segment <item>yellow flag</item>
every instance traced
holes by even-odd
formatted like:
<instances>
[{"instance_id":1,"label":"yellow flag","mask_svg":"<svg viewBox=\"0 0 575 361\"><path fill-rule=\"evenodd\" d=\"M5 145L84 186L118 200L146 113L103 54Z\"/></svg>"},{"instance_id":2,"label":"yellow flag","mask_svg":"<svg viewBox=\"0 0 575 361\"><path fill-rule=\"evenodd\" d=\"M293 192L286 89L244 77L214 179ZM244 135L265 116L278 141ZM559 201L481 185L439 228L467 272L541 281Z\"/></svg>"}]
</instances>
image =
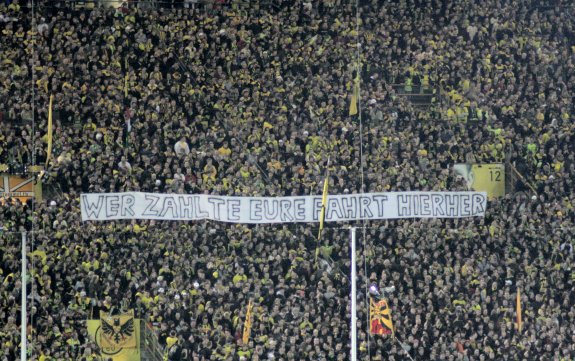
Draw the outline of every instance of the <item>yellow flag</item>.
<instances>
[{"instance_id":1,"label":"yellow flag","mask_svg":"<svg viewBox=\"0 0 575 361\"><path fill-rule=\"evenodd\" d=\"M320 213L320 225L317 238L318 244L316 248L315 255L315 261L314 261L317 265L317 261L319 254L319 243L321 239L323 229L324 225L325 215L327 205L327 201L329 180L329 176L326 176L324 183L322 198L322 205Z\"/></svg>"},{"instance_id":2,"label":"yellow flag","mask_svg":"<svg viewBox=\"0 0 575 361\"><path fill-rule=\"evenodd\" d=\"M101 346L101 337L102 329L100 320L95 319L93 320L87 320L87 327L88 335L91 341L97 344L100 349L100 351L107 361L108 357L114 361L140 361L140 351L139 347L140 341L140 320L136 318L134 323L135 327L135 332L137 343L137 348L106 348Z\"/></svg>"},{"instance_id":3,"label":"yellow flag","mask_svg":"<svg viewBox=\"0 0 575 361\"><path fill-rule=\"evenodd\" d=\"M320 215L320 224L318 236L318 241L321 237L321 234L324 226L325 214L327 205L328 189L329 182L327 176L324 182L322 197L322 205Z\"/></svg>"},{"instance_id":4,"label":"yellow flag","mask_svg":"<svg viewBox=\"0 0 575 361\"><path fill-rule=\"evenodd\" d=\"M43 265L44 264L45 264L47 259L47 255L46 252L37 249L33 252L28 253L29 256L34 257L39 257L41 260Z\"/></svg>"},{"instance_id":5,"label":"yellow flag","mask_svg":"<svg viewBox=\"0 0 575 361\"><path fill-rule=\"evenodd\" d=\"M101 328L100 339L100 346L106 348L135 348L137 343L136 340L136 336L134 324L134 314L132 309L129 313L118 315L113 315L103 312L100 313Z\"/></svg>"},{"instance_id":6,"label":"yellow flag","mask_svg":"<svg viewBox=\"0 0 575 361\"><path fill-rule=\"evenodd\" d=\"M349 111L349 115L352 116L358 114L358 108L359 88L359 81L360 83L359 72L354 80L353 90L351 100Z\"/></svg>"},{"instance_id":7,"label":"yellow flag","mask_svg":"<svg viewBox=\"0 0 575 361\"><path fill-rule=\"evenodd\" d=\"M247 307L246 318L244 323L242 340L244 344L248 343L251 331L252 319L252 309L253 305L251 300L250 300Z\"/></svg>"},{"instance_id":8,"label":"yellow flag","mask_svg":"<svg viewBox=\"0 0 575 361\"><path fill-rule=\"evenodd\" d=\"M128 73L126 73L124 81L124 94L127 99L128 96Z\"/></svg>"},{"instance_id":9,"label":"yellow flag","mask_svg":"<svg viewBox=\"0 0 575 361\"><path fill-rule=\"evenodd\" d=\"M53 95L50 95L48 114L48 121L47 140L48 144L47 151L46 164L46 168L47 168L51 157L52 149L53 130L52 119L52 111L53 99Z\"/></svg>"},{"instance_id":10,"label":"yellow flag","mask_svg":"<svg viewBox=\"0 0 575 361\"><path fill-rule=\"evenodd\" d=\"M522 330L522 310L520 296L520 291L518 287L517 291L516 300L516 307L517 319L516 324L517 322L517 328L520 333Z\"/></svg>"}]
</instances>

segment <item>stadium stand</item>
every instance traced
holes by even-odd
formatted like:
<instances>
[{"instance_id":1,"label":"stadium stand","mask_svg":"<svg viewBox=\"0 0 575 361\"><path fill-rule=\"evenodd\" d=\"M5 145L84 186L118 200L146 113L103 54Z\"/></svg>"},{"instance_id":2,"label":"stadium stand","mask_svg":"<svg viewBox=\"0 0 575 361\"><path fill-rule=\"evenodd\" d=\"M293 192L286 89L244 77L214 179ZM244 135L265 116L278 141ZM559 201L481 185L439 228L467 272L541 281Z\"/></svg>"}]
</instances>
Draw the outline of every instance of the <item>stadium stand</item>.
<instances>
[{"instance_id":1,"label":"stadium stand","mask_svg":"<svg viewBox=\"0 0 575 361\"><path fill-rule=\"evenodd\" d=\"M20 231L31 231L28 336L30 360L108 360L88 335L85 321L104 311L130 307L154 329L167 360L349 360L349 254L347 232L338 225L327 224L320 268L314 265L316 225L232 225L205 221L188 223L147 221L80 222L79 193L136 191L271 196L320 194L328 160L332 194L416 190L466 190L466 186L450 169L454 163L504 162L524 176L517 192L490 201L485 218L381 221L361 224L359 284L395 285L396 291L389 297L398 341L368 334L368 305L360 303L358 316L360 360L575 360L574 178L573 103L575 76L574 6L563 0L362 1L330 0L124 2L117 9L104 2L38 1L33 13L29 3L7 0L0 3L0 162L12 173L25 174L31 165L46 163L47 113L50 95L54 95L53 158L41 179L48 192L40 203L5 200L0 209L0 361L18 359L20 339ZM349 116L357 47L361 46L361 92L359 116ZM252 335L247 345L242 342L242 327L249 298L254 300ZM515 328L515 289L522 289L523 330Z\"/></svg>"}]
</instances>

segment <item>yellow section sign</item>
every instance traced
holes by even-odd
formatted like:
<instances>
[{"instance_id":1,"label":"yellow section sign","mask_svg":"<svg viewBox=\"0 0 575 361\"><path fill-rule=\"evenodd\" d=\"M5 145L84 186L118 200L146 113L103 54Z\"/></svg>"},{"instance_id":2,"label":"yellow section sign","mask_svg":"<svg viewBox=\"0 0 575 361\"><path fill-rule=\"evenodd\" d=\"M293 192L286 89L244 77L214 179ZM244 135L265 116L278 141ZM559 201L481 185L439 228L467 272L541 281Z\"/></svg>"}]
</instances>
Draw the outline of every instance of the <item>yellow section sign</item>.
<instances>
[{"instance_id":1,"label":"yellow section sign","mask_svg":"<svg viewBox=\"0 0 575 361\"><path fill-rule=\"evenodd\" d=\"M490 164L458 164L454 165L454 171L463 178L464 178L470 190L487 192L488 198L497 198L505 195L505 166L501 163L492 163Z\"/></svg>"},{"instance_id":2,"label":"yellow section sign","mask_svg":"<svg viewBox=\"0 0 575 361\"><path fill-rule=\"evenodd\" d=\"M29 199L35 197L41 201L41 182L37 180L36 176L34 176L23 178L22 177L8 174L0 174L0 200L3 200L7 198L13 198L18 199L22 202L25 202Z\"/></svg>"}]
</instances>

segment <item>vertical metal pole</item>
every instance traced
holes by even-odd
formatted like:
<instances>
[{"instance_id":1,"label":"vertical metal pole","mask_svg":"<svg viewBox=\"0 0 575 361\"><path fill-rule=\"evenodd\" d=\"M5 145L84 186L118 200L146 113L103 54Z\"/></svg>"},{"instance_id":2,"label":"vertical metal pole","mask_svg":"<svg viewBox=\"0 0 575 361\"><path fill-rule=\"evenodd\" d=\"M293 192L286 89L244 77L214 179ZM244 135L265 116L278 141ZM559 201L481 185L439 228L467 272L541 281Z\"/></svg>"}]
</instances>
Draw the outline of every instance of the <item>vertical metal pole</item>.
<instances>
[{"instance_id":1,"label":"vertical metal pole","mask_svg":"<svg viewBox=\"0 0 575 361\"><path fill-rule=\"evenodd\" d=\"M21 288L22 292L21 297L21 361L26 361L27 353L27 315L26 280L27 276L26 272L27 268L26 261L27 263L26 254L26 232L22 232L22 251L21 262L22 266L21 273L21 281L22 283Z\"/></svg>"},{"instance_id":2,"label":"vertical metal pole","mask_svg":"<svg viewBox=\"0 0 575 361\"><path fill-rule=\"evenodd\" d=\"M350 230L351 234L351 313L350 326L351 348L351 361L357 361L357 310L356 279L356 227L352 227Z\"/></svg>"}]
</instances>

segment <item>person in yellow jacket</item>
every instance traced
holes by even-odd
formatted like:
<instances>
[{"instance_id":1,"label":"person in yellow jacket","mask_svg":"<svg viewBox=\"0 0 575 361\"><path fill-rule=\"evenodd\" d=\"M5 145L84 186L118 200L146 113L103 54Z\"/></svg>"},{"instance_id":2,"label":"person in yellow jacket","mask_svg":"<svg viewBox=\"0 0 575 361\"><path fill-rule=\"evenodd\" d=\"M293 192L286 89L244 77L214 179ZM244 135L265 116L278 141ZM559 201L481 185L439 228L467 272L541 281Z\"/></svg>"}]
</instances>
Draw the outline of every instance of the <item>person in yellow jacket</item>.
<instances>
[{"instance_id":1,"label":"person in yellow jacket","mask_svg":"<svg viewBox=\"0 0 575 361\"><path fill-rule=\"evenodd\" d=\"M178 343L178 339L175 330L172 330L169 335L169 336L166 337L166 346L164 356L164 361L167 361L169 358L170 350Z\"/></svg>"}]
</instances>

